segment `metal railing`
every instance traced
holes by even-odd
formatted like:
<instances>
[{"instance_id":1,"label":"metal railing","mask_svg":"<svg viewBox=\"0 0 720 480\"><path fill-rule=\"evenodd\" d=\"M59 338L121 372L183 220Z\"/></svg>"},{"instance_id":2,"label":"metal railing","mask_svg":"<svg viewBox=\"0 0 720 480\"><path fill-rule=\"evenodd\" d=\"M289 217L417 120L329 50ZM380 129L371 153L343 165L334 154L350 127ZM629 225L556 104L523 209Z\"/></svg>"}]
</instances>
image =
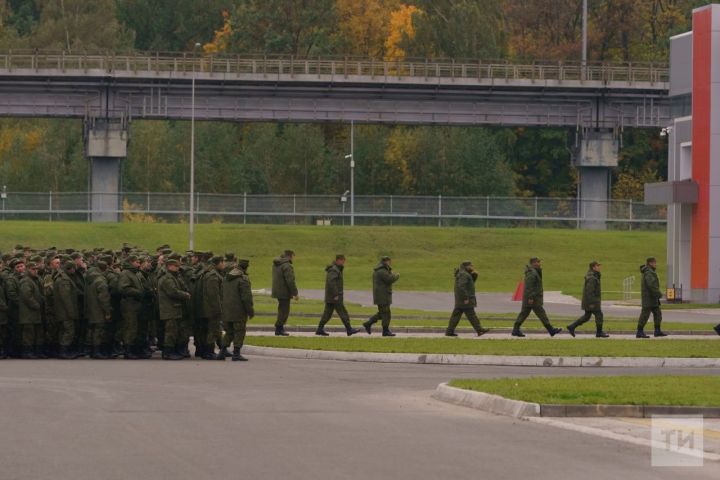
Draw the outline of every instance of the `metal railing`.
<instances>
[{"instance_id":1,"label":"metal railing","mask_svg":"<svg viewBox=\"0 0 720 480\"><path fill-rule=\"evenodd\" d=\"M644 228L663 229L666 223L666 206L647 206L642 203L623 200L597 201L572 198L466 197L385 195L385 196L355 196L355 222L362 225L507 226L581 228L589 222L604 222L611 228L625 229ZM129 193L109 194L45 192L41 193L9 192L0 202L0 217L4 220L89 221L95 220L135 222L187 222L189 195L185 193ZM323 195L284 195L212 194L198 193L194 196L198 223L253 223L336 225L351 224L349 203L340 201L341 196ZM608 212L602 217L591 217L589 212L599 212Z\"/></svg>"},{"instance_id":2,"label":"metal railing","mask_svg":"<svg viewBox=\"0 0 720 480\"><path fill-rule=\"evenodd\" d=\"M56 71L64 73L99 71L110 74L146 72L156 74L179 74L193 72L242 76L252 75L269 76L309 76L338 78L363 77L379 80L391 77L396 80L405 78L424 79L462 79L484 81L511 80L548 81L648 83L664 89L669 79L668 65L651 63L589 63L584 66L575 62L536 62L524 64L515 64L499 60L405 59L400 60L347 57L328 57L300 58L292 56L215 54L211 55L170 52L139 52L127 53L8 50L0 53L0 69L10 73L14 70Z\"/></svg>"}]
</instances>

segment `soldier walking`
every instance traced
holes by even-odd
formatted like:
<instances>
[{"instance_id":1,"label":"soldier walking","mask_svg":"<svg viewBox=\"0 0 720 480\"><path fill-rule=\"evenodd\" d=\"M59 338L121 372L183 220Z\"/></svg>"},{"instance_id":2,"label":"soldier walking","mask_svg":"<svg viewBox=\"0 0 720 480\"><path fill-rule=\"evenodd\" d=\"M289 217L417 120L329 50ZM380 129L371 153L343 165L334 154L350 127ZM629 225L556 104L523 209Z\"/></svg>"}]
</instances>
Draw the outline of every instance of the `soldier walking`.
<instances>
[{"instance_id":1,"label":"soldier walking","mask_svg":"<svg viewBox=\"0 0 720 480\"><path fill-rule=\"evenodd\" d=\"M222 320L226 330L223 340L223 349L220 354L225 355L232 343L233 347L232 361L248 361L245 357L240 354L246 334L247 320L253 318L255 314L250 280L248 275L249 259L240 259L232 270L226 274L223 283L222 310Z\"/></svg>"},{"instance_id":2,"label":"soldier walking","mask_svg":"<svg viewBox=\"0 0 720 480\"><path fill-rule=\"evenodd\" d=\"M515 337L523 337L525 336L520 329L523 323L528 317L531 312L534 312L548 332L551 337L562 331L562 329L552 327L543 306L544 291L543 289L541 260L533 256L525 270L524 290L522 308L515 322L511 335Z\"/></svg>"},{"instance_id":3,"label":"soldier walking","mask_svg":"<svg viewBox=\"0 0 720 480\"><path fill-rule=\"evenodd\" d=\"M324 328L331 318L334 312L337 312L346 330L347 336L352 336L361 330L352 328L347 310L344 304L344 289L343 272L346 259L344 255L338 253L333 263L326 267L325 300L325 307L315 334L321 336L329 336Z\"/></svg>"},{"instance_id":4,"label":"soldier walking","mask_svg":"<svg viewBox=\"0 0 720 480\"><path fill-rule=\"evenodd\" d=\"M383 256L373 271L373 302L378 307L378 312L366 321L363 326L368 334L372 333L372 327L378 320L382 320L382 336L387 337L395 337L394 333L390 331L392 295L392 285L399 279L400 275L392 272L392 259L388 256Z\"/></svg>"},{"instance_id":5,"label":"soldier walking","mask_svg":"<svg viewBox=\"0 0 720 480\"><path fill-rule=\"evenodd\" d=\"M181 336L181 329L185 308L185 304L189 302L191 296L180 276L179 269L180 265L178 259L170 258L165 262L166 273L160 277L158 285L159 316L164 325L164 335L162 355L163 360L180 360L185 357L184 351L187 347L187 340Z\"/></svg>"},{"instance_id":6,"label":"soldier walking","mask_svg":"<svg viewBox=\"0 0 720 480\"><path fill-rule=\"evenodd\" d=\"M648 321L651 313L652 313L654 325L654 337L664 337L668 335L661 330L662 314L660 304L661 294L659 280L656 270L657 264L655 257L651 257L646 260L646 264L640 267L641 275L642 273L641 286L642 308L637 327L636 338L650 338L644 332L644 328Z\"/></svg>"},{"instance_id":7,"label":"soldier walking","mask_svg":"<svg viewBox=\"0 0 720 480\"><path fill-rule=\"evenodd\" d=\"M589 321L594 314L596 325L596 338L607 338L610 336L603 331L603 313L601 307L601 264L596 261L592 261L589 265L589 270L585 277L581 309L586 313L567 327L568 332L575 338L575 330L580 326Z\"/></svg>"},{"instance_id":8,"label":"soldier walking","mask_svg":"<svg viewBox=\"0 0 720 480\"><path fill-rule=\"evenodd\" d=\"M275 336L286 336L290 335L285 331L285 325L288 319L290 311L290 299L299 300L298 291L296 284L293 263L295 256L294 250L286 250L281 256L273 260L272 281L272 298L277 299L278 304L277 319L275 325Z\"/></svg>"},{"instance_id":9,"label":"soldier walking","mask_svg":"<svg viewBox=\"0 0 720 480\"><path fill-rule=\"evenodd\" d=\"M459 267L455 269L455 284L454 288L455 302L455 306L450 318L449 322L445 335L451 337L457 337L455 330L463 314L465 315L478 335L476 336L481 336L490 330L482 328L479 320L475 311L477 304L475 289L475 283L478 277L478 273L475 270L472 262L468 260L461 263Z\"/></svg>"}]
</instances>

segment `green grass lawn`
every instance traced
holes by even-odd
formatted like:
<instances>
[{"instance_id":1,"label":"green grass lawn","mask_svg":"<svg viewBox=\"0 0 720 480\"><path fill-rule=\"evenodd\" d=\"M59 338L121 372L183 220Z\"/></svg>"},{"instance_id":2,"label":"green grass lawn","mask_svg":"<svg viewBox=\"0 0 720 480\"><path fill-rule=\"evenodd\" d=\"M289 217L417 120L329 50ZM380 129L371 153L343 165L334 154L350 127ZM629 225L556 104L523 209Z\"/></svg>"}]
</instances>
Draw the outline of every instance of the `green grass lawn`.
<instances>
[{"instance_id":1,"label":"green grass lawn","mask_svg":"<svg viewBox=\"0 0 720 480\"><path fill-rule=\"evenodd\" d=\"M487 379L454 379L449 384L454 387L494 394L513 399L543 404L587 404L681 406L720 406L720 376L676 376L665 375L659 376L576 377L544 377Z\"/></svg>"},{"instance_id":2,"label":"green grass lawn","mask_svg":"<svg viewBox=\"0 0 720 480\"><path fill-rule=\"evenodd\" d=\"M446 328L450 312L438 312L395 308L393 312L392 326L405 327ZM291 316L288 322L288 326L316 326L318 322L325 304L318 300L303 299L292 304ZM275 323L276 301L265 295L254 295L256 317L249 323L253 325L271 325ZM477 312L484 327L491 328L510 328L517 315L516 313L489 313ZM635 331L637 323L635 319L612 317L605 317L605 329L609 331ZM377 311L375 307L363 307L357 304L346 303L353 324L363 321ZM699 323L682 323L665 321L662 326L667 330L700 331L710 331L711 325ZM564 327L577 318L553 315L552 320L555 324ZM595 328L593 320L580 327L577 331L584 332L594 332ZM540 329L543 327L538 323L528 320L525 329ZM340 321L335 314L329 325L340 325ZM467 320L462 320L459 327L471 327Z\"/></svg>"},{"instance_id":3,"label":"green grass lawn","mask_svg":"<svg viewBox=\"0 0 720 480\"><path fill-rule=\"evenodd\" d=\"M544 258L544 278L546 290L560 290L576 296L581 292L584 274L591 259L603 261L603 285L607 298L615 297L612 291L622 291L622 279L630 275L638 275L639 265L650 255L657 256L662 278L665 259L665 234L661 232L588 231L557 229L507 229L408 227L335 227L201 224L196 228L196 248L221 253L229 251L251 259L250 273L254 288L270 287L271 260L286 248L296 250L296 275L300 288L322 288L324 284L324 268L334 257L335 253L345 253L348 257L344 283L348 289L371 289L371 271L381 255L392 255L396 271L402 275L395 288L403 290L448 291L453 288L453 270L464 258L473 260L480 274L477 284L477 291L496 292L513 292L523 276L524 266L531 255ZM44 248L49 246L87 248L99 246L119 249L124 241L152 250L166 242L179 252L187 249L187 224L105 224L8 221L1 224L0 250L7 251L18 243Z\"/></svg>"},{"instance_id":4,"label":"green grass lawn","mask_svg":"<svg viewBox=\"0 0 720 480\"><path fill-rule=\"evenodd\" d=\"M577 340L541 339L472 339L439 337L435 338L381 338L377 332L374 336L349 337L334 336L329 338L311 337L299 337L251 336L247 338L246 344L264 347L290 348L316 350L363 352L398 353L429 353L484 355L548 356L636 357L720 358L720 342L712 340L681 340L589 339Z\"/></svg>"}]
</instances>

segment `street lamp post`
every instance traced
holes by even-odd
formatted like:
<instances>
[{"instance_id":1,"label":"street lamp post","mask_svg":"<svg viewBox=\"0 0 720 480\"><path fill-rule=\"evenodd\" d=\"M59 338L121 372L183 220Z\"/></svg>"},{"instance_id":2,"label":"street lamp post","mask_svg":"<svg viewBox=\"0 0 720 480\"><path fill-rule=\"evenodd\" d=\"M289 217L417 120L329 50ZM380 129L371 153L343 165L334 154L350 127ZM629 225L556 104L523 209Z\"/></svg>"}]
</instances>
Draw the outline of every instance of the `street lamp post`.
<instances>
[{"instance_id":1,"label":"street lamp post","mask_svg":"<svg viewBox=\"0 0 720 480\"><path fill-rule=\"evenodd\" d=\"M345 156L345 158L350 160L351 177L350 178L350 225L354 226L355 222L354 213L355 213L354 202L354 170L355 166L354 155L354 121L351 121L351 153Z\"/></svg>"},{"instance_id":2,"label":"street lamp post","mask_svg":"<svg viewBox=\"0 0 720 480\"><path fill-rule=\"evenodd\" d=\"M587 55L588 41L588 4L587 0L583 0L582 34L583 35L582 42L582 72L581 79L586 80Z\"/></svg>"},{"instance_id":3,"label":"street lamp post","mask_svg":"<svg viewBox=\"0 0 720 480\"><path fill-rule=\"evenodd\" d=\"M194 166L195 156L195 87L196 73L195 58L193 58L193 72L191 82L191 131L190 164L190 186L189 209L189 250L194 250L194 240L195 208L194 200L195 194L195 170ZM196 52L197 48L201 46L200 43L196 43L193 50L193 54Z\"/></svg>"}]
</instances>

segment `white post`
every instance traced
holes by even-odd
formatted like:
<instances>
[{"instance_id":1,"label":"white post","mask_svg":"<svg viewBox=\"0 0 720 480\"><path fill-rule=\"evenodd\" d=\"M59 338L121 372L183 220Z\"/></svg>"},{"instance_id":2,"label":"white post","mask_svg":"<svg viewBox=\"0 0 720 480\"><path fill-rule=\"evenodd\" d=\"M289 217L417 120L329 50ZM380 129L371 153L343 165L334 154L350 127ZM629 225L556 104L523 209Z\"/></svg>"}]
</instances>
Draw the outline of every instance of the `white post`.
<instances>
[{"instance_id":1,"label":"white post","mask_svg":"<svg viewBox=\"0 0 720 480\"><path fill-rule=\"evenodd\" d=\"M194 57L193 62L193 73L191 83L191 138L190 161L190 179L189 220L189 250L194 250L194 239L195 207L194 203L195 175L194 164L195 160L195 100L196 60ZM194 48L198 48L200 44L196 43Z\"/></svg>"},{"instance_id":2,"label":"white post","mask_svg":"<svg viewBox=\"0 0 720 480\"><path fill-rule=\"evenodd\" d=\"M350 223L353 227L355 223L354 212L355 214L354 201L354 170L355 166L354 155L354 121L351 120L351 151L350 155L351 181L351 188Z\"/></svg>"},{"instance_id":3,"label":"white post","mask_svg":"<svg viewBox=\"0 0 720 480\"><path fill-rule=\"evenodd\" d=\"M588 39L588 4L587 0L583 0L583 4L582 33L583 36L582 41L582 52L581 79L586 80L587 55Z\"/></svg>"}]
</instances>

